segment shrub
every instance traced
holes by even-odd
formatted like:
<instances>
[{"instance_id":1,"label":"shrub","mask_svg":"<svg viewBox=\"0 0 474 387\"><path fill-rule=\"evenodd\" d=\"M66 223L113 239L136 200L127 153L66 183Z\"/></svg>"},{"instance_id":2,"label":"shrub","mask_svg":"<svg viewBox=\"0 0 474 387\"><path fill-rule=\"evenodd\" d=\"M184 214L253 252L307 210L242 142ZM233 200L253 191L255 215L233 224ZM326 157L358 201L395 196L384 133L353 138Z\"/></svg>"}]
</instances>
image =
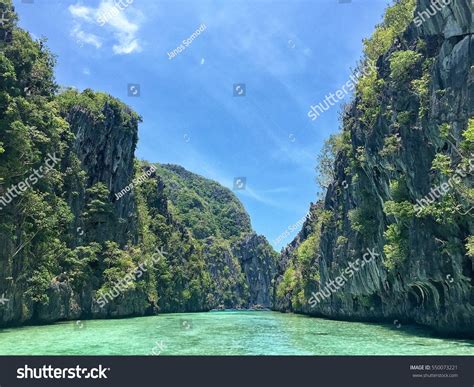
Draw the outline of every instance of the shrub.
<instances>
[{"instance_id":1,"label":"shrub","mask_svg":"<svg viewBox=\"0 0 474 387\"><path fill-rule=\"evenodd\" d=\"M277 297L279 298L283 298L288 294L292 292L296 286L297 282L296 272L293 266L289 266L285 272L283 276L283 278L277 289Z\"/></svg>"},{"instance_id":2,"label":"shrub","mask_svg":"<svg viewBox=\"0 0 474 387\"><path fill-rule=\"evenodd\" d=\"M456 224L456 220L459 216L459 202L452 193L448 193L435 202L428 205L423 206L420 211L415 215L418 217L425 217L429 216L433 217L435 221L439 224Z\"/></svg>"},{"instance_id":3,"label":"shrub","mask_svg":"<svg viewBox=\"0 0 474 387\"><path fill-rule=\"evenodd\" d=\"M379 151L379 155L383 157L389 156L393 155L397 153L400 147L400 137L397 135L389 135L391 136L387 136L384 140L384 145L383 150Z\"/></svg>"},{"instance_id":4,"label":"shrub","mask_svg":"<svg viewBox=\"0 0 474 387\"><path fill-rule=\"evenodd\" d=\"M296 254L298 261L301 265L306 265L311 262L311 261L316 254L316 251L318 247L318 240L316 235L313 234L307 238L298 248Z\"/></svg>"},{"instance_id":5,"label":"shrub","mask_svg":"<svg viewBox=\"0 0 474 387\"><path fill-rule=\"evenodd\" d=\"M384 203L384 212L388 215L394 216L399 219L404 220L410 219L414 217L415 213L413 204L408 201L397 202L395 201L388 201Z\"/></svg>"},{"instance_id":6,"label":"shrub","mask_svg":"<svg viewBox=\"0 0 474 387\"><path fill-rule=\"evenodd\" d=\"M390 194L394 201L400 202L409 198L409 194L407 186L406 181L403 177L399 180L391 180L389 184Z\"/></svg>"},{"instance_id":7,"label":"shrub","mask_svg":"<svg viewBox=\"0 0 474 387\"><path fill-rule=\"evenodd\" d=\"M353 230L358 232L364 236L364 237L368 238L374 235L377 229L377 222L375 217L375 213L373 207L366 206L353 209L348 212L348 216L351 226Z\"/></svg>"},{"instance_id":8,"label":"shrub","mask_svg":"<svg viewBox=\"0 0 474 387\"><path fill-rule=\"evenodd\" d=\"M131 273L135 266L133 261L129 253L121 250L116 242L106 241L103 253L103 261L106 266L103 274L104 274L105 283L103 287L108 287L112 288L114 283L118 281L123 278L126 274Z\"/></svg>"},{"instance_id":9,"label":"shrub","mask_svg":"<svg viewBox=\"0 0 474 387\"><path fill-rule=\"evenodd\" d=\"M384 23L388 28L392 29L395 36L400 35L408 26L411 22L413 18L413 14L416 4L416 0L396 0L392 6L387 8L384 18Z\"/></svg>"},{"instance_id":10,"label":"shrub","mask_svg":"<svg viewBox=\"0 0 474 387\"><path fill-rule=\"evenodd\" d=\"M438 153L433 160L431 170L435 170L440 172L443 174L448 175L452 173L453 171L451 168L451 160L449 156Z\"/></svg>"},{"instance_id":11,"label":"shrub","mask_svg":"<svg viewBox=\"0 0 474 387\"><path fill-rule=\"evenodd\" d=\"M340 133L331 135L325 142L317 158L316 175L316 180L320 187L326 189L335 180L334 164L336 156L339 152L348 151L350 150L350 132L342 132Z\"/></svg>"},{"instance_id":12,"label":"shrub","mask_svg":"<svg viewBox=\"0 0 474 387\"><path fill-rule=\"evenodd\" d=\"M380 56L386 53L393 43L394 37L394 33L392 29L381 26L378 26L375 30L373 34L370 39L365 39L363 43L364 43L364 51L369 59L373 60L377 60L379 56Z\"/></svg>"},{"instance_id":13,"label":"shrub","mask_svg":"<svg viewBox=\"0 0 474 387\"><path fill-rule=\"evenodd\" d=\"M300 308L301 307L306 303L306 298L304 290L300 290L297 294L296 297L294 297L292 301L294 305Z\"/></svg>"},{"instance_id":14,"label":"shrub","mask_svg":"<svg viewBox=\"0 0 474 387\"><path fill-rule=\"evenodd\" d=\"M36 302L39 302L44 304L48 303L49 299L47 294L47 290L50 285L52 279L52 275L44 268L39 268L41 269L32 271L30 278L28 278L26 282L28 286L25 296Z\"/></svg>"},{"instance_id":15,"label":"shrub","mask_svg":"<svg viewBox=\"0 0 474 387\"><path fill-rule=\"evenodd\" d=\"M404 51L398 51L393 53L390 58L390 71L391 69L390 77L396 82L402 82L411 77L413 69L420 60L422 58L421 54L411 50L406 50Z\"/></svg>"},{"instance_id":16,"label":"shrub","mask_svg":"<svg viewBox=\"0 0 474 387\"><path fill-rule=\"evenodd\" d=\"M420 102L420 106L418 114L421 118L428 112L429 100L429 88L431 77L431 68L434 61L430 59L426 59L423 65L423 73L420 79L413 80L411 83L411 87L418 96Z\"/></svg>"},{"instance_id":17,"label":"shrub","mask_svg":"<svg viewBox=\"0 0 474 387\"><path fill-rule=\"evenodd\" d=\"M369 73L359 79L356 89L356 94L360 99L359 108L363 114L361 118L362 122L369 128L373 126L377 117L381 110L380 106L379 99L384 83L383 79L378 78L378 74L375 69L371 69Z\"/></svg>"},{"instance_id":18,"label":"shrub","mask_svg":"<svg viewBox=\"0 0 474 387\"><path fill-rule=\"evenodd\" d=\"M443 124L439 126L439 129L440 137L444 139L447 139L449 135L451 130L451 126L447 123L443 123Z\"/></svg>"},{"instance_id":19,"label":"shrub","mask_svg":"<svg viewBox=\"0 0 474 387\"><path fill-rule=\"evenodd\" d=\"M106 237L103 231L109 231L105 225L114 223L110 220L114 218L115 214L113 205L110 201L110 191L104 183L100 182L95 184L86 190L86 201L85 210L82 214L84 224L88 230L88 239L96 241L101 240Z\"/></svg>"},{"instance_id":20,"label":"shrub","mask_svg":"<svg viewBox=\"0 0 474 387\"><path fill-rule=\"evenodd\" d=\"M474 257L474 236L472 235L466 239L466 247L467 253L465 254L471 257Z\"/></svg>"},{"instance_id":21,"label":"shrub","mask_svg":"<svg viewBox=\"0 0 474 387\"><path fill-rule=\"evenodd\" d=\"M339 246L345 245L348 241L348 238L347 238L343 236L339 236L336 241L336 245Z\"/></svg>"},{"instance_id":22,"label":"shrub","mask_svg":"<svg viewBox=\"0 0 474 387\"><path fill-rule=\"evenodd\" d=\"M377 60L379 56L386 53L393 43L395 37L401 34L409 25L413 18L413 12L416 4L416 0L402 0L396 1L393 6L387 8L383 23L377 27L371 38L364 40L364 51L368 59Z\"/></svg>"},{"instance_id":23,"label":"shrub","mask_svg":"<svg viewBox=\"0 0 474 387\"><path fill-rule=\"evenodd\" d=\"M470 118L468 123L468 127L462 134L466 141L473 142L474 142L474 118Z\"/></svg>"},{"instance_id":24,"label":"shrub","mask_svg":"<svg viewBox=\"0 0 474 387\"><path fill-rule=\"evenodd\" d=\"M320 226L325 226L330 225L333 220L334 214L334 213L328 210L324 210L320 212L318 219Z\"/></svg>"},{"instance_id":25,"label":"shrub","mask_svg":"<svg viewBox=\"0 0 474 387\"><path fill-rule=\"evenodd\" d=\"M384 234L386 239L386 243L384 246L385 259L384 260L384 266L390 271L401 265L405 260L407 258L408 246L406 239L406 230L403 226L396 224L390 224Z\"/></svg>"},{"instance_id":26,"label":"shrub","mask_svg":"<svg viewBox=\"0 0 474 387\"><path fill-rule=\"evenodd\" d=\"M399 125L400 126L408 126L411 120L412 114L412 112L408 111L402 111L404 112L399 112L397 115L397 122Z\"/></svg>"},{"instance_id":27,"label":"shrub","mask_svg":"<svg viewBox=\"0 0 474 387\"><path fill-rule=\"evenodd\" d=\"M81 93L70 87L56 97L63 114L66 114L74 108L80 107L88 112L96 122L104 122L105 118L105 112L106 108L112 109L117 113L116 116L120 118L121 124L120 126L132 131L134 127L134 123L141 121L141 117L136 113L132 111L129 107L117 99L105 93L99 92L95 92L90 89L86 89Z\"/></svg>"},{"instance_id":28,"label":"shrub","mask_svg":"<svg viewBox=\"0 0 474 387\"><path fill-rule=\"evenodd\" d=\"M355 157L359 163L364 163L367 161L366 156L366 152L364 147L362 146L358 146L356 150L356 154Z\"/></svg>"}]
</instances>

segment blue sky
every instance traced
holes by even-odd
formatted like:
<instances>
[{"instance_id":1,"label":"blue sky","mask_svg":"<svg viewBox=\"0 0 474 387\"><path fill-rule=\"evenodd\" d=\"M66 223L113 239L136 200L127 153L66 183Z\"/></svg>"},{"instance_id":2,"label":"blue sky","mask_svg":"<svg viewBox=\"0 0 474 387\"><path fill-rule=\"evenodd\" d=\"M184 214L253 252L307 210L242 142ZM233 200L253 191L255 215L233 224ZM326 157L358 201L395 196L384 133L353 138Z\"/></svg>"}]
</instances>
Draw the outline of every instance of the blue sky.
<instances>
[{"instance_id":1,"label":"blue sky","mask_svg":"<svg viewBox=\"0 0 474 387\"><path fill-rule=\"evenodd\" d=\"M386 0L355 0L341 5L338 0L284 1L253 0L181 1L134 0L130 5L117 7L112 0L83 1L35 0L28 4L17 0L15 6L20 18L19 24L37 37L48 37L48 47L59 57L55 75L61 85L107 92L128 104L144 118L139 130L138 157L154 162L179 164L196 173L215 180L232 189L235 177L246 177L246 189L235 191L249 213L255 230L264 235L278 250L292 239L294 233L275 245L273 241L304 216L317 195L314 169L317 155L325 139L338 130L339 105L331 108L314 121L307 116L310 105L322 102L326 95L339 89L347 80L361 55L362 39L371 35L387 4ZM168 55L203 24L206 28L171 60ZM233 96L234 84L245 84L246 96ZM140 96L128 96L128 84L140 84Z\"/></svg>"}]
</instances>

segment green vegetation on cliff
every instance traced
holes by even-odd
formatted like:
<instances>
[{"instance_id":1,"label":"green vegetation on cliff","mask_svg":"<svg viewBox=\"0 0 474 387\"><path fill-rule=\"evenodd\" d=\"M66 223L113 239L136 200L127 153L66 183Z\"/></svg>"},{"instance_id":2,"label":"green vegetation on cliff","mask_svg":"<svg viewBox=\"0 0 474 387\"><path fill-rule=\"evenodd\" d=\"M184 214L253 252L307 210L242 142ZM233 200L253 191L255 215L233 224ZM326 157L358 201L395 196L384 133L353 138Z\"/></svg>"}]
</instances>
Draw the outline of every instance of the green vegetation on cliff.
<instances>
[{"instance_id":1,"label":"green vegetation on cliff","mask_svg":"<svg viewBox=\"0 0 474 387\"><path fill-rule=\"evenodd\" d=\"M442 11L417 29L412 21L416 12L422 10L425 2L410 0L397 0L387 9L383 22L376 28L372 37L364 41L364 55L359 67L366 67L372 62L369 72L358 80L353 101L342 113L342 133L331 136L319 157L318 180L327 191L320 211L314 214L310 232L302 232L282 253L275 303L278 310L290 310L329 317L367 320L404 319L432 326L440 332L473 337L474 313L472 302L472 280L474 276L471 261L474 224L471 209L474 202L472 181L473 121L473 107L468 88L473 81L472 75L473 57L469 50L470 28L464 17L468 1L462 0L453 5L452 18ZM337 278L350 263L362 258L369 248L376 252L376 258L345 280L343 286L314 306L309 305L310 293L320 291ZM331 214L329 221L321 221L326 210Z\"/></svg>"},{"instance_id":2,"label":"green vegetation on cliff","mask_svg":"<svg viewBox=\"0 0 474 387\"><path fill-rule=\"evenodd\" d=\"M194 174L178 166L153 165L134 159L140 116L114 97L87 89L82 92L69 88L59 93L53 76L55 61L44 41L36 41L26 32L16 26L16 18L10 1L0 0L9 20L7 27L12 34L12 41L0 41L0 193L1 201L0 232L0 293L6 293L12 302L0 310L0 326L30 322L50 322L62 319L110 317L151 314L161 311L201 311L219 307L249 307L255 305L270 306L270 285L259 286L254 277L273 279L276 255L266 240L252 231L248 215L233 193L217 183ZM57 161L49 172L36 174L50 158ZM146 179L136 182L146 172Z\"/></svg>"},{"instance_id":3,"label":"green vegetation on cliff","mask_svg":"<svg viewBox=\"0 0 474 387\"><path fill-rule=\"evenodd\" d=\"M184 224L189 228L197 239L203 239L211 236L220 237L228 240L238 237L243 233L251 232L250 218L237 198L232 192L212 180L206 179L187 171L182 167L174 165L157 165L157 173L163 178L165 185L165 192L171 201L171 212Z\"/></svg>"}]
</instances>

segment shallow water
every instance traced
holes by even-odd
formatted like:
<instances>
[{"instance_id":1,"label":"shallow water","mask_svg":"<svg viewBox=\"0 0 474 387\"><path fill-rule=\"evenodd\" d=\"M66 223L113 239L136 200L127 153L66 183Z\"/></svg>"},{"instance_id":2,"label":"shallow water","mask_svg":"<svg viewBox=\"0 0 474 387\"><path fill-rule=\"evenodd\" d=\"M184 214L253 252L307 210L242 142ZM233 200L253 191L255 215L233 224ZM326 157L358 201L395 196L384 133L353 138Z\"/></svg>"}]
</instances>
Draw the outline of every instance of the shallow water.
<instances>
[{"instance_id":1,"label":"shallow water","mask_svg":"<svg viewBox=\"0 0 474 387\"><path fill-rule=\"evenodd\" d=\"M418 327L411 327L336 321L314 318L299 315L260 311L225 311L221 312L174 314L165 314L157 316L110 320L98 320L66 322L43 326L33 326L0 330L0 354L5 355L201 355L474 355L474 341L448 339L431 337L428 331Z\"/></svg>"}]
</instances>

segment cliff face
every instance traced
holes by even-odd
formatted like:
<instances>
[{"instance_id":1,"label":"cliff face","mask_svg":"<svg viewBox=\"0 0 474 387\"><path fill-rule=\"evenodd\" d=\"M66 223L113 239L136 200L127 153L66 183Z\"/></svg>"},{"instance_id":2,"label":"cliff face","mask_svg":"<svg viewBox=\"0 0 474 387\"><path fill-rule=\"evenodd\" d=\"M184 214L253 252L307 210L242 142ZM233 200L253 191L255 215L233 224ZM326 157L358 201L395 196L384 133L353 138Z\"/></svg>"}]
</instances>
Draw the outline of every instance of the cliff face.
<instances>
[{"instance_id":1,"label":"cliff face","mask_svg":"<svg viewBox=\"0 0 474 387\"><path fill-rule=\"evenodd\" d=\"M318 214L319 222L313 222L315 229L310 235L318 234L309 265L300 261L301 251L284 250L282 259L288 262L280 278L276 306L281 309L334 318L379 321L415 322L432 327L442 334L474 337L474 315L473 264L467 244L473 234L474 221L471 209L473 205L473 169L472 125L467 123L474 114L473 91L474 69L472 9L469 0L457 0L438 11L418 27L415 19L396 37L387 50L376 58L377 72L373 77L360 80L355 98L344 114L342 138L347 140L336 156L334 181L328 189L323 205L324 211ZM431 6L429 1L422 0L417 3L414 17ZM369 248L373 256L366 255L367 263L360 264ZM442 187L444 192L439 196L433 188ZM355 269L349 265L358 259L360 265ZM371 91L375 104L365 97ZM330 282L343 275L339 285ZM304 241L297 241L296 246L298 250ZM291 277L297 285L289 286ZM324 218L325 211L332 215Z\"/></svg>"},{"instance_id":2,"label":"cliff face","mask_svg":"<svg viewBox=\"0 0 474 387\"><path fill-rule=\"evenodd\" d=\"M4 265L0 271L2 277L9 277L10 282L3 288L9 301L0 311L0 325L20 324L26 322L52 322L57 320L68 319L144 314L148 307L146 293L137 291L102 308L97 304L96 293L104 283L104 274L110 264L105 264L106 242L113 241L117 247L116 253L128 243L139 243L136 202L133 192L118 202L114 195L130 183L134 175L134 151L137 140L137 126L139 118L124 105L111 97L86 90L82 95L70 90L57 97L51 95L45 98L60 125L54 128L58 133L50 134L52 146L51 152L60 160L54 169L40 179L29 191L5 208L6 216L2 218L2 236L7 242L0 258ZM45 150L41 149L42 140L38 143L33 140L30 146L38 156L35 169L39 168L47 157ZM28 167L24 174L11 179L10 186L18 183L32 172ZM18 97L32 104L41 98L30 94ZM46 128L37 125L35 136L39 138ZM18 220L25 216L33 219L30 223ZM4 156L4 163L8 162L11 147ZM44 106L38 106L40 112Z\"/></svg>"},{"instance_id":3,"label":"cliff face","mask_svg":"<svg viewBox=\"0 0 474 387\"><path fill-rule=\"evenodd\" d=\"M171 312L203 311L221 307L250 307L256 305L270 306L268 282L273 275L276 256L264 238L253 234L248 214L230 190L179 167L154 165L136 160L134 155L140 117L128 107L113 97L87 89L80 93L69 88L58 94L53 75L54 60L43 42L35 41L16 25L16 16L9 0L0 0L0 7L8 19L2 30L12 39L0 41L0 212L0 327L25 323L41 323L72 319L103 318ZM45 173L44 164L53 162L52 168ZM262 277L263 285L256 281Z\"/></svg>"},{"instance_id":4,"label":"cliff face","mask_svg":"<svg viewBox=\"0 0 474 387\"><path fill-rule=\"evenodd\" d=\"M246 280L249 290L249 298L247 302L247 306L270 307L272 302L273 284L273 280L276 273L276 255L272 248L264 237L252 233L244 235L241 239L236 241L232 247L233 253L238 259Z\"/></svg>"},{"instance_id":5,"label":"cliff face","mask_svg":"<svg viewBox=\"0 0 474 387\"><path fill-rule=\"evenodd\" d=\"M29 261L37 246L33 237L27 247L15 254L13 243L2 254L3 267L0 273L5 277L11 275L9 284L5 288L9 303L0 310L0 326L25 323L52 322L59 320L129 316L168 312L206 311L215 308L269 307L271 283L275 270L276 254L265 239L252 233L249 218L241 204L232 192L216 183L175 166L160 166L136 161L134 156L139 118L124 105L109 96L87 90L81 93L69 90L55 98L65 124L58 146L63 152L57 172L58 183L53 183L48 191L49 199L64 198L62 210L67 213L65 222L54 227L61 246L47 266L47 273L40 263ZM12 216L1 220L4 226L16 227L16 233L23 233L22 224L15 225L16 202L6 209ZM17 280L28 276L28 272L41 278L41 287L34 287L31 282ZM135 272L140 265L145 268L140 276ZM130 281L123 285L124 278L131 274ZM125 190L132 184L134 189Z\"/></svg>"},{"instance_id":6,"label":"cliff face","mask_svg":"<svg viewBox=\"0 0 474 387\"><path fill-rule=\"evenodd\" d=\"M96 230L87 230L83 239L99 242L109 240L114 240L123 246L130 239L137 243L137 238L135 218L131 216L135 211L135 201L133 191L117 201L115 195L130 184L134 176L133 162L137 139L138 120L127 107L111 101L104 101L100 117L95 116L87 107L78 105L66 107L64 115L75 138L70 145L70 152L78 159L85 177L84 185L87 189L101 182L105 184L110 193L110 200L113 204L115 216L104 220ZM80 215L88 199L87 193L83 191L77 195L71 196L69 203L73 210L78 223L73 225L74 230L80 227L85 231L86 226L80 220ZM95 99L94 93L87 91L91 98Z\"/></svg>"}]
</instances>

